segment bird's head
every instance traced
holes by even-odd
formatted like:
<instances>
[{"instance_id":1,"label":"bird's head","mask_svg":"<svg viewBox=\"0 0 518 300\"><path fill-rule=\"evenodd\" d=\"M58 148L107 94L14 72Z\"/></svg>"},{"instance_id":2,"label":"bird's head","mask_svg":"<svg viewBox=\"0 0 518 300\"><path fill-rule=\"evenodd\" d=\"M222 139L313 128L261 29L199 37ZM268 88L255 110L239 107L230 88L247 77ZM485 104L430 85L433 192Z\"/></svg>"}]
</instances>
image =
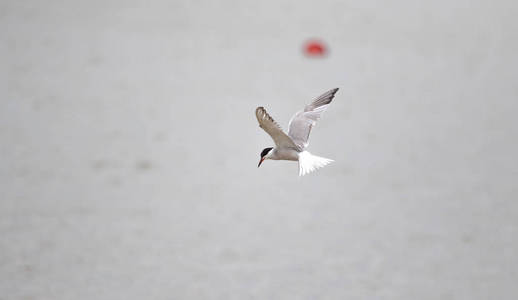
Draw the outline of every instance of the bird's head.
<instances>
[{"instance_id":1,"label":"bird's head","mask_svg":"<svg viewBox=\"0 0 518 300\"><path fill-rule=\"evenodd\" d=\"M260 154L261 157L259 162L258 167L262 164L263 161L270 158L273 152L273 148L271 147L263 149L261 153Z\"/></svg>"}]
</instances>

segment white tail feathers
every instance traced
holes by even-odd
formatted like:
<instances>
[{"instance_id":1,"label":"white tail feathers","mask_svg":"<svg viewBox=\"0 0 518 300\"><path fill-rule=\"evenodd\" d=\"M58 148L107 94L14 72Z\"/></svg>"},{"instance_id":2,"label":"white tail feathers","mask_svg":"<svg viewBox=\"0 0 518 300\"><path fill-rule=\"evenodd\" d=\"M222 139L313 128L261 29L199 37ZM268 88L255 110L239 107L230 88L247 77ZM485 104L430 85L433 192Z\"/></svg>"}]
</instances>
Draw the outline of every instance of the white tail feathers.
<instances>
[{"instance_id":1,"label":"white tail feathers","mask_svg":"<svg viewBox=\"0 0 518 300\"><path fill-rule=\"evenodd\" d=\"M333 162L333 160L313 155L306 151L302 151L304 152L299 153L299 176L302 176L311 172L315 170L323 167L327 165L332 162Z\"/></svg>"}]
</instances>

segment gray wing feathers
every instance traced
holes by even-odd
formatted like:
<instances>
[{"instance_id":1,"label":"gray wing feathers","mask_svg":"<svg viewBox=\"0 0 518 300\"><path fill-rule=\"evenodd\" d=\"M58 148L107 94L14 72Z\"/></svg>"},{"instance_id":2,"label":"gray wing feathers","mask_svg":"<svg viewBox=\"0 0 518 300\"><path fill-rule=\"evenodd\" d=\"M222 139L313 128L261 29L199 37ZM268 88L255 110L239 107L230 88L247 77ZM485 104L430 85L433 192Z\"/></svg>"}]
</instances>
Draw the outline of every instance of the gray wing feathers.
<instances>
[{"instance_id":1,"label":"gray wing feathers","mask_svg":"<svg viewBox=\"0 0 518 300\"><path fill-rule=\"evenodd\" d=\"M335 94L338 90L338 87L323 94L317 98L310 104L305 107L303 111L301 111L294 115L290 121L288 135L302 150L308 146L309 135L313 126L314 126L333 99Z\"/></svg>"},{"instance_id":2,"label":"gray wing feathers","mask_svg":"<svg viewBox=\"0 0 518 300\"><path fill-rule=\"evenodd\" d=\"M259 123L259 126L269 134L275 143L277 147L293 148L299 150L299 148L294 142L281 128L275 121L266 111L263 107L258 107L256 110L256 116Z\"/></svg>"},{"instance_id":3,"label":"gray wing feathers","mask_svg":"<svg viewBox=\"0 0 518 300\"><path fill-rule=\"evenodd\" d=\"M334 89L330 90L323 94L317 98L310 104L305 107L304 111L306 112L314 110L316 108L330 103L334 97L335 93L338 91L338 87Z\"/></svg>"}]
</instances>

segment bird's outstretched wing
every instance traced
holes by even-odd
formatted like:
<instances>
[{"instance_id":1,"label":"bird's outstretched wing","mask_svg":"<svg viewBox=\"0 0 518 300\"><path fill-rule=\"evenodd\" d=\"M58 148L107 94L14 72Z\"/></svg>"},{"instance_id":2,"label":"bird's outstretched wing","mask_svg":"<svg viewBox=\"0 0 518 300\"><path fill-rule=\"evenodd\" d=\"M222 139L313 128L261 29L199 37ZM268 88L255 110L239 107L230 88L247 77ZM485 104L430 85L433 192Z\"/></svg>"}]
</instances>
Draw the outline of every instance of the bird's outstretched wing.
<instances>
[{"instance_id":1,"label":"bird's outstretched wing","mask_svg":"<svg viewBox=\"0 0 518 300\"><path fill-rule=\"evenodd\" d=\"M299 148L302 149L307 148L309 136L312 128L320 118L322 114L327 108L334 97L335 93L338 91L338 87L323 94L314 100L312 103L305 106L304 110L297 113L293 116L289 123L289 128L288 135Z\"/></svg>"},{"instance_id":2,"label":"bird's outstretched wing","mask_svg":"<svg viewBox=\"0 0 518 300\"><path fill-rule=\"evenodd\" d=\"M259 123L259 126L269 134L273 140L276 146L280 148L291 148L295 149L300 150L298 146L294 142L288 135L285 134L281 128L266 111L263 107L258 107L256 110L256 116Z\"/></svg>"}]
</instances>

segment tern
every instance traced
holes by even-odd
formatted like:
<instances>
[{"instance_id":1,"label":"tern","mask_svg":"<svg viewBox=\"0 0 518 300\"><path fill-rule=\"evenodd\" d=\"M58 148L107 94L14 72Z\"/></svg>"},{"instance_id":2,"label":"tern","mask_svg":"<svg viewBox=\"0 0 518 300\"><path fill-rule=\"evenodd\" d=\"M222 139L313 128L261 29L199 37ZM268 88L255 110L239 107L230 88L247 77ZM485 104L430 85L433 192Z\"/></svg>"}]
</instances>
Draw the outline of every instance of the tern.
<instances>
[{"instance_id":1,"label":"tern","mask_svg":"<svg viewBox=\"0 0 518 300\"><path fill-rule=\"evenodd\" d=\"M275 143L275 147L269 147L264 149L260 154L261 157L259 162L258 167L266 160L281 160L298 161L299 165L299 177L325 166L334 160L313 155L304 149L307 149L310 131L330 104L339 88L335 88L326 92L318 97L311 103L305 106L303 110L296 113L291 119L288 126L289 129L287 135L282 129L267 112L264 107L258 107L255 112L260 127L269 134Z\"/></svg>"}]
</instances>

